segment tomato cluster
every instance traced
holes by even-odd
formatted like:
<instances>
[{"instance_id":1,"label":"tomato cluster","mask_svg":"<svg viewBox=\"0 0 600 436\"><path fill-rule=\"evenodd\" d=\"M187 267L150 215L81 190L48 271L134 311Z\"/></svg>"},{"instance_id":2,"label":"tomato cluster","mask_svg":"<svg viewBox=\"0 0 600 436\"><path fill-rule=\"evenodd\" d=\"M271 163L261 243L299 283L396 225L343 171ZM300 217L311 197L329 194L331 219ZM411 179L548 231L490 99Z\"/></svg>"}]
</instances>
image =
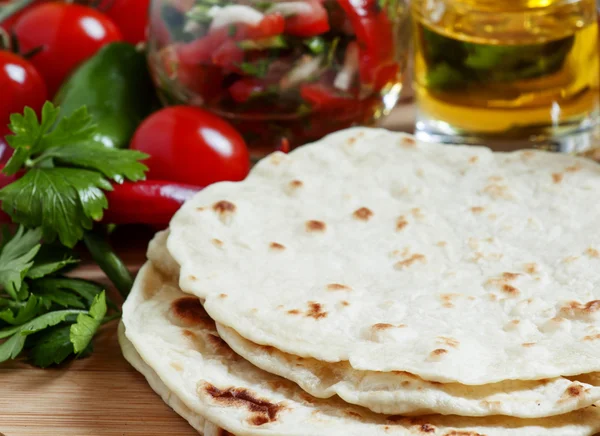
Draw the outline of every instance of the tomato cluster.
<instances>
[{"instance_id":1,"label":"tomato cluster","mask_svg":"<svg viewBox=\"0 0 600 436\"><path fill-rule=\"evenodd\" d=\"M39 113L46 100L53 99L58 90L79 66L92 57L105 45L119 41L135 44L145 42L149 0L104 0L94 8L78 4L55 1L38 0L1 23L0 27L17 41L19 54L0 49L0 165L4 165L12 153L5 140L11 113L21 113L27 105ZM146 152L151 156L146 162L150 170L148 174L149 179L203 186L222 180L242 180L249 172L249 155L244 141L237 131L223 120L205 111L188 107L174 107L158 111L141 124L131 143L132 148ZM268 31L268 26L277 26L277 23L265 23L263 30Z\"/></svg>"}]
</instances>

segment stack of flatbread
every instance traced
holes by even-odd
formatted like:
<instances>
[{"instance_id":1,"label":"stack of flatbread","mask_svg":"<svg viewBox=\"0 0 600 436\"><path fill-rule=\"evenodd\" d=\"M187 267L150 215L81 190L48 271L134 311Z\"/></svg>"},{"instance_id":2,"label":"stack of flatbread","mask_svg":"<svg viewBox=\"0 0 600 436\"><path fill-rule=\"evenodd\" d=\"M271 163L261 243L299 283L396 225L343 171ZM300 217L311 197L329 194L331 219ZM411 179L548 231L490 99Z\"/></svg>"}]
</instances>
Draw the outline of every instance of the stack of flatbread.
<instances>
[{"instance_id":1,"label":"stack of flatbread","mask_svg":"<svg viewBox=\"0 0 600 436\"><path fill-rule=\"evenodd\" d=\"M173 219L168 231L159 233L149 246L148 258L123 309L120 337L124 355L171 407L204 436L224 435L365 436L590 436L600 432L600 362L600 165L580 158L537 151L494 153L485 148L424 144L405 134L362 128L339 132L287 155L276 152L259 163L244 182L214 184L186 203Z\"/></svg>"}]
</instances>

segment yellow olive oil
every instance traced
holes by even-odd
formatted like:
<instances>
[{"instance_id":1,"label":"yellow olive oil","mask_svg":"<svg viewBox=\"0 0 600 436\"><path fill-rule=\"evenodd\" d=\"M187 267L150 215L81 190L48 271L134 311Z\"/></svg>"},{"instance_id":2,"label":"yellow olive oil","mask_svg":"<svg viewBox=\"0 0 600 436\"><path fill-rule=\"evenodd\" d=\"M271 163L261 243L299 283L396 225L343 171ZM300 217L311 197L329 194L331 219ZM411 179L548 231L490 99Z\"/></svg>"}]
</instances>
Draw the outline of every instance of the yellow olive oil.
<instances>
[{"instance_id":1,"label":"yellow olive oil","mask_svg":"<svg viewBox=\"0 0 600 436\"><path fill-rule=\"evenodd\" d=\"M591 128L597 121L599 102L599 83L598 26L595 0L566 1L560 0L499 1L495 0L413 0L415 51L415 77L421 127L439 133L468 137L517 138L531 140L551 138Z\"/></svg>"}]
</instances>

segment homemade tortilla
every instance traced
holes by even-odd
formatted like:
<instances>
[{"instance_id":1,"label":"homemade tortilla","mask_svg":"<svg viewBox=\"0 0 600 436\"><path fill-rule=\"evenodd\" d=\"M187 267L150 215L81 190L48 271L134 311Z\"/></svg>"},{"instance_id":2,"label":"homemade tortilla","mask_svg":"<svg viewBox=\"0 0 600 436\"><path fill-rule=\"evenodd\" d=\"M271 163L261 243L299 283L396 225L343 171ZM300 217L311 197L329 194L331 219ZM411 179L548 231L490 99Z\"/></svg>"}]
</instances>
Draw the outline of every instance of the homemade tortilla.
<instances>
[{"instance_id":1,"label":"homemade tortilla","mask_svg":"<svg viewBox=\"0 0 600 436\"><path fill-rule=\"evenodd\" d=\"M218 336L214 324L203 309L198 299L184 294L148 263L139 272L132 290L123 307L123 320L126 336L147 366L138 366L142 372L150 368L165 385L153 384L164 398L177 398L188 410L220 428L239 436L270 435L311 436L334 435L345 436L384 435L413 436L453 436L466 434L492 436L591 436L600 429L600 412L597 406L549 418L526 420L507 417L468 418L453 416L406 417L376 414L336 399L321 400L312 398L291 382L256 368L234 353Z\"/></svg>"},{"instance_id":2,"label":"homemade tortilla","mask_svg":"<svg viewBox=\"0 0 600 436\"><path fill-rule=\"evenodd\" d=\"M588 406L600 399L600 378L597 373L580 376L571 380L564 378L556 378L537 381L506 381L487 385L467 386L456 383L440 383L427 381L407 372L379 372L354 370L347 362L328 363L309 358L303 358L286 353L271 347L260 346L245 339L230 328L216 324L219 335L233 350L254 365L268 372L281 376L298 384L304 391L318 398L327 398L337 395L347 402L363 406L377 413L416 415L437 413L447 415L476 416L505 415L527 418L543 417L565 413ZM179 277L179 267L165 249L169 231L158 232L149 245L148 258L156 268L168 277Z\"/></svg>"},{"instance_id":3,"label":"homemade tortilla","mask_svg":"<svg viewBox=\"0 0 600 436\"><path fill-rule=\"evenodd\" d=\"M431 381L479 385L509 380L533 380L600 371L600 166L582 158L536 151L494 153L485 148L437 145L417 142L411 136L377 129L356 128L340 132L288 154L276 153L260 162L244 182L212 184L185 204L171 222L168 249L181 267L180 287L202 299L209 316L254 343L273 347L290 354L331 362L348 361L353 369L368 371L406 371Z\"/></svg>"}]
</instances>

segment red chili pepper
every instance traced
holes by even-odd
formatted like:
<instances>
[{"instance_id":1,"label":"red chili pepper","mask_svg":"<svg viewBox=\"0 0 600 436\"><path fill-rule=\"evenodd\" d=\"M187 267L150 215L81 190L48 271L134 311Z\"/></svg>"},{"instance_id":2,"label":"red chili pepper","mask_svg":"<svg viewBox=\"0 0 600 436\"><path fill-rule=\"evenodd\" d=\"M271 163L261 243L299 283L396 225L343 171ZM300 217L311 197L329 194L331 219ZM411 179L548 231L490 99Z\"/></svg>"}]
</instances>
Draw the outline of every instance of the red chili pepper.
<instances>
[{"instance_id":1,"label":"red chili pepper","mask_svg":"<svg viewBox=\"0 0 600 436\"><path fill-rule=\"evenodd\" d=\"M378 90L390 80L390 66L395 64L394 53L395 42L392 25L385 11L379 7L376 0L337 0L347 15L356 35L360 50L360 77L363 84L371 85Z\"/></svg>"},{"instance_id":2,"label":"red chili pepper","mask_svg":"<svg viewBox=\"0 0 600 436\"><path fill-rule=\"evenodd\" d=\"M102 222L116 224L153 224L166 225L184 202L190 198L201 189L200 187L164 181L147 180L138 182L125 182L121 184L113 184L114 190L106 193L109 207L104 214Z\"/></svg>"}]
</instances>

